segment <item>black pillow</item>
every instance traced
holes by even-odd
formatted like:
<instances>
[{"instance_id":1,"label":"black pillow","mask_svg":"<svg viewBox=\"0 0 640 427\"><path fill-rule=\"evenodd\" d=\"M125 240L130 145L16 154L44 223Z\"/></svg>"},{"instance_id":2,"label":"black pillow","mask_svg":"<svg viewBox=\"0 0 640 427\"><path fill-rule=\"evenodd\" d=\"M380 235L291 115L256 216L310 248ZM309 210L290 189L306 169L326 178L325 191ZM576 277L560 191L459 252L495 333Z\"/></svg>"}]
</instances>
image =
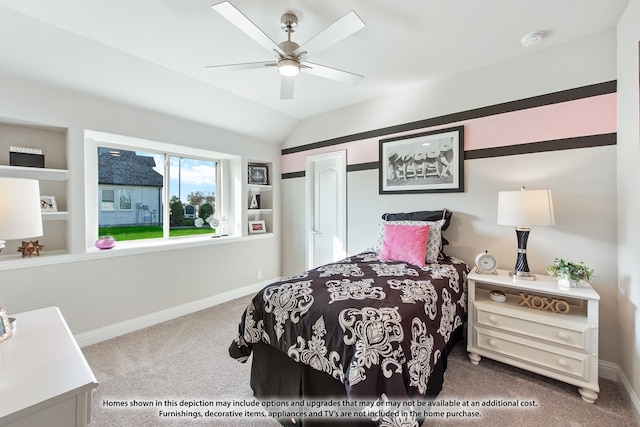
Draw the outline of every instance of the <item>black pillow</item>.
<instances>
[{"instance_id":1,"label":"black pillow","mask_svg":"<svg viewBox=\"0 0 640 427\"><path fill-rule=\"evenodd\" d=\"M440 230L446 230L449 226L451 220L452 212L445 209L442 210L430 211L419 211L407 213L386 213L382 215L382 219L386 221L402 221L406 220L415 221L437 221L445 219L445 223Z\"/></svg>"}]
</instances>

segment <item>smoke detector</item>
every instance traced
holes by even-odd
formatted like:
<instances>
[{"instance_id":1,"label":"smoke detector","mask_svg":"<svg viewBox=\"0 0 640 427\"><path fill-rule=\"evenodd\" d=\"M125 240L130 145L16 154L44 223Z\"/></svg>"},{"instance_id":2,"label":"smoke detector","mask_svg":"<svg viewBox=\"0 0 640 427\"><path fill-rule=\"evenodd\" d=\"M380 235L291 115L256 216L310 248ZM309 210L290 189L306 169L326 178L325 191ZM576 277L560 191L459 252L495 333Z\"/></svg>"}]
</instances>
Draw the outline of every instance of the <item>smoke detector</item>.
<instances>
[{"instance_id":1,"label":"smoke detector","mask_svg":"<svg viewBox=\"0 0 640 427\"><path fill-rule=\"evenodd\" d=\"M543 32L532 32L525 35L521 38L521 43L523 47L529 47L537 43L542 40L543 36Z\"/></svg>"}]
</instances>

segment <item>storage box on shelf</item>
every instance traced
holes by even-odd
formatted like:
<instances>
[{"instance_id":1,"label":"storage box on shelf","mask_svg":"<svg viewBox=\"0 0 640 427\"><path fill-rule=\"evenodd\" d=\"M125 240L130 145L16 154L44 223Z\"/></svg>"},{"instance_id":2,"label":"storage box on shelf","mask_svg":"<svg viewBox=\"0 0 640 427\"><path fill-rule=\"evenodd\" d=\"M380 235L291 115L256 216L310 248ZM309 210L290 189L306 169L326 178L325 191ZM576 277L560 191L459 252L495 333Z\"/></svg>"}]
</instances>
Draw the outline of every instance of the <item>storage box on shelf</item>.
<instances>
[{"instance_id":1,"label":"storage box on shelf","mask_svg":"<svg viewBox=\"0 0 640 427\"><path fill-rule=\"evenodd\" d=\"M556 278L538 275L536 281L514 280L505 270L498 270L498 275L472 273L468 274L469 312L467 352L472 363L477 365L483 356L577 386L582 399L593 404L599 394L598 375L598 317L599 295L587 282L577 288L571 288L568 292L558 289ZM507 297L503 303L491 298L490 291L502 291Z\"/></svg>"}]
</instances>

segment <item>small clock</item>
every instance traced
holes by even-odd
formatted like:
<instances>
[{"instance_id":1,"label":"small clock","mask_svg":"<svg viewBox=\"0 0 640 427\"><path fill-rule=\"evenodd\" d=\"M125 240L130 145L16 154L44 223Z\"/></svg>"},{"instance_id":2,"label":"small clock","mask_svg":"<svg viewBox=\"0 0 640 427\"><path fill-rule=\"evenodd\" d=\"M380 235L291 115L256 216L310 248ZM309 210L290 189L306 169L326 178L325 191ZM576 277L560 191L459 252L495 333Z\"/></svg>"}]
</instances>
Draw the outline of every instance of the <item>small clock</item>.
<instances>
[{"instance_id":1,"label":"small clock","mask_svg":"<svg viewBox=\"0 0 640 427\"><path fill-rule=\"evenodd\" d=\"M475 257L475 261L476 267L475 271L480 274L497 274L497 262L495 258L486 251L481 253L480 253Z\"/></svg>"}]
</instances>

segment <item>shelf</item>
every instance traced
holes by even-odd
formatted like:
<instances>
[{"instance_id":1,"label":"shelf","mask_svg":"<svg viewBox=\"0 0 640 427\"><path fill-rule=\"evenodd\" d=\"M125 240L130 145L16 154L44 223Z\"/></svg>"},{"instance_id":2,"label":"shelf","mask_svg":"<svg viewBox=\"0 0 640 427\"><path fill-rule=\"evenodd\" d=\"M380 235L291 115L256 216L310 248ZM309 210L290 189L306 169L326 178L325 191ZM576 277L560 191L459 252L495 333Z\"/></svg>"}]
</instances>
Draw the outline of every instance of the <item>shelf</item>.
<instances>
[{"instance_id":1,"label":"shelf","mask_svg":"<svg viewBox=\"0 0 640 427\"><path fill-rule=\"evenodd\" d=\"M42 220L45 221L65 221L69 219L69 213L65 211L49 212L44 211L46 212L42 212Z\"/></svg>"},{"instance_id":2,"label":"shelf","mask_svg":"<svg viewBox=\"0 0 640 427\"><path fill-rule=\"evenodd\" d=\"M40 255L35 255L24 257L19 253L15 252L9 253L5 248L0 255L0 271L18 268L30 268L36 266L56 264L63 260L68 253L67 251L61 250L56 250L50 251L44 250L40 252Z\"/></svg>"},{"instance_id":3,"label":"shelf","mask_svg":"<svg viewBox=\"0 0 640 427\"><path fill-rule=\"evenodd\" d=\"M542 293L570 298L592 299L599 300L599 296L588 283L581 283L580 287L573 287L568 290L558 289L557 278L544 275L537 275L535 280L531 280L513 279L506 270L498 270L498 275L484 274L480 274L473 272L468 274L468 280L473 280L482 283L486 283L525 291Z\"/></svg>"},{"instance_id":4,"label":"shelf","mask_svg":"<svg viewBox=\"0 0 640 427\"><path fill-rule=\"evenodd\" d=\"M251 215L267 214L271 214L272 213L272 209L248 209L248 214Z\"/></svg>"},{"instance_id":5,"label":"shelf","mask_svg":"<svg viewBox=\"0 0 640 427\"><path fill-rule=\"evenodd\" d=\"M55 181L67 181L69 174L68 170L58 169L39 168L15 166L0 165L0 177L24 178L31 179Z\"/></svg>"},{"instance_id":6,"label":"shelf","mask_svg":"<svg viewBox=\"0 0 640 427\"><path fill-rule=\"evenodd\" d=\"M271 191L273 186L269 185L251 184L247 184L250 191Z\"/></svg>"}]
</instances>

